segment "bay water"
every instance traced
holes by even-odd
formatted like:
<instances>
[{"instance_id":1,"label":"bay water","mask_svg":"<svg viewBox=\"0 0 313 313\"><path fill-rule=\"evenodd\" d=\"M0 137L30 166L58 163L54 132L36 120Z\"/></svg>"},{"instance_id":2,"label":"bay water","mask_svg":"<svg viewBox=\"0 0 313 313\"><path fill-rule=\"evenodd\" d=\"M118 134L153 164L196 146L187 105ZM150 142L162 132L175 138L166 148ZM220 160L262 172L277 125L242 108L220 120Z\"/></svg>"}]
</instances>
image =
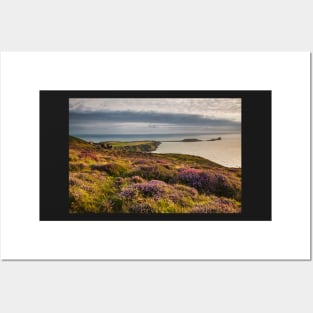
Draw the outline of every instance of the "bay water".
<instances>
[{"instance_id":1,"label":"bay water","mask_svg":"<svg viewBox=\"0 0 313 313\"><path fill-rule=\"evenodd\" d=\"M193 155L202 157L227 167L241 167L241 134L187 134L134 134L122 135L118 134L96 135L75 135L78 137L87 141L97 142L106 141L138 141L151 140L160 141L161 143L153 153L177 153ZM184 139L198 139L204 141L186 142L180 142ZM221 136L221 140L211 141L206 141L212 139L216 138Z\"/></svg>"}]
</instances>

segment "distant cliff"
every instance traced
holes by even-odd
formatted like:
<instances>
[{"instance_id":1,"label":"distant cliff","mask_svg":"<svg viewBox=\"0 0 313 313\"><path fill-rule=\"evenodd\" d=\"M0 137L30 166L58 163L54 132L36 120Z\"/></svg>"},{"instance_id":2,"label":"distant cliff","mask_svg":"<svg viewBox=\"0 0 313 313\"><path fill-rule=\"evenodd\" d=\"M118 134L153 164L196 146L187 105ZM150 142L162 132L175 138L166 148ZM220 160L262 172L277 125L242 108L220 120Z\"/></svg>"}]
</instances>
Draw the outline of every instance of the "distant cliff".
<instances>
[{"instance_id":1,"label":"distant cliff","mask_svg":"<svg viewBox=\"0 0 313 313\"><path fill-rule=\"evenodd\" d=\"M217 141L223 139L220 137L216 137L218 138L215 138L207 140L208 141Z\"/></svg>"},{"instance_id":2,"label":"distant cliff","mask_svg":"<svg viewBox=\"0 0 313 313\"><path fill-rule=\"evenodd\" d=\"M180 141L185 142L196 142L201 141L203 140L195 139L184 139Z\"/></svg>"},{"instance_id":3,"label":"distant cliff","mask_svg":"<svg viewBox=\"0 0 313 313\"><path fill-rule=\"evenodd\" d=\"M218 138L214 138L206 140L201 140L196 138L186 139L179 140L175 141L166 141L169 142L193 142L208 141L217 141L223 139L220 137L216 137Z\"/></svg>"}]
</instances>

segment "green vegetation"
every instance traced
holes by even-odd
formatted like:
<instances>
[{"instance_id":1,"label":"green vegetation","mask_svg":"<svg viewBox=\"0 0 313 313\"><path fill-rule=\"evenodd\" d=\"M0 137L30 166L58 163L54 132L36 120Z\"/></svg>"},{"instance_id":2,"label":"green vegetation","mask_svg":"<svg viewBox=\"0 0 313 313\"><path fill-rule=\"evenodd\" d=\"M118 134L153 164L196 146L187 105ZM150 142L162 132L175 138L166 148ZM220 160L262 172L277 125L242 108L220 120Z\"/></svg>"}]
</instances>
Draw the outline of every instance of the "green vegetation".
<instances>
[{"instance_id":1,"label":"green vegetation","mask_svg":"<svg viewBox=\"0 0 313 313\"><path fill-rule=\"evenodd\" d=\"M220 165L200 157L182 154L165 154L147 153L156 149L160 142L152 141L120 142L89 143L80 139L70 136L69 141L69 196L71 213L140 213L144 214L165 213L237 213L241 211L241 169L233 168L226 168Z\"/></svg>"},{"instance_id":2,"label":"green vegetation","mask_svg":"<svg viewBox=\"0 0 313 313\"><path fill-rule=\"evenodd\" d=\"M112 149L113 148L125 151L150 152L153 151L159 146L161 142L153 141L140 141L126 142L114 141L110 141L108 142L104 142L104 144L112 145Z\"/></svg>"}]
</instances>

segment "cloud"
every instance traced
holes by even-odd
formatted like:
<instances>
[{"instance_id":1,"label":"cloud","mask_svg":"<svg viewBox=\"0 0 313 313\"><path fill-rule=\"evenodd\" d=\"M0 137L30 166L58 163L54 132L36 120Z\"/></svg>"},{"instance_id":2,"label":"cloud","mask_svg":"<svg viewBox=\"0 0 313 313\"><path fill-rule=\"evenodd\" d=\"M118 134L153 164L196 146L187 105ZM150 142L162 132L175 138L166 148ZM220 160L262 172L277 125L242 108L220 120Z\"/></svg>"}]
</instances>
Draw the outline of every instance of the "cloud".
<instances>
[{"instance_id":1,"label":"cloud","mask_svg":"<svg viewBox=\"0 0 313 313\"><path fill-rule=\"evenodd\" d=\"M126 133L134 133L176 133L189 132L193 133L200 132L240 132L241 126L241 99L154 99L70 99L69 106L69 119L70 133L74 134L83 133L90 133L94 134L107 133Z\"/></svg>"},{"instance_id":2,"label":"cloud","mask_svg":"<svg viewBox=\"0 0 313 313\"><path fill-rule=\"evenodd\" d=\"M241 98L159 98L129 98L125 99L121 98L110 98L100 99L86 98L80 99L76 98L69 100L69 111L78 113L99 112L111 112L118 111L125 112L129 111L138 112L174 113L180 113L192 115L201 115L212 118L223 119L227 119L235 121L241 121Z\"/></svg>"},{"instance_id":3,"label":"cloud","mask_svg":"<svg viewBox=\"0 0 313 313\"><path fill-rule=\"evenodd\" d=\"M107 133L138 133L142 132L153 133L190 132L207 132L217 131L240 132L241 123L235 121L219 119L212 119L198 115L176 114L149 112L118 112L84 113L70 113L70 132L75 133L91 133L93 134L106 132Z\"/></svg>"},{"instance_id":4,"label":"cloud","mask_svg":"<svg viewBox=\"0 0 313 313\"><path fill-rule=\"evenodd\" d=\"M94 112L82 113L70 112L70 122L85 122L92 123L97 121L108 122L117 122L121 123L128 122L136 122L157 123L179 124L186 125L209 125L213 126L224 125L231 125L235 126L239 124L238 122L225 119L213 119L202 115L186 114L176 113L178 114L168 113L151 112L117 111L113 111L109 112Z\"/></svg>"}]
</instances>

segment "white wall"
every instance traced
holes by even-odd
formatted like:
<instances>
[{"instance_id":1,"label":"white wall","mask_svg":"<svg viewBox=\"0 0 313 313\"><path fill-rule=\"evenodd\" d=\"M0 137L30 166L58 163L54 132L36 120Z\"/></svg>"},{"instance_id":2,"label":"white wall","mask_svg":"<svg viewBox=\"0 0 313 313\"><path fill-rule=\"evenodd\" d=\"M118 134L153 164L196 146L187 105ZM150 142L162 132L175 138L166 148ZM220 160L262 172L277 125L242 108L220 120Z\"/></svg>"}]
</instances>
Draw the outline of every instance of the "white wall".
<instances>
[{"instance_id":1,"label":"white wall","mask_svg":"<svg viewBox=\"0 0 313 313\"><path fill-rule=\"evenodd\" d=\"M30 261L26 262L0 262L0 310L4 312L148 312L215 312L312 312L313 262L199 262L195 263L181 262L54 262ZM6 50L158 50L298 50L313 50L313 38L312 1L223 1L182 1L105 1L34 1L2 0L0 6L0 50Z\"/></svg>"}]
</instances>

